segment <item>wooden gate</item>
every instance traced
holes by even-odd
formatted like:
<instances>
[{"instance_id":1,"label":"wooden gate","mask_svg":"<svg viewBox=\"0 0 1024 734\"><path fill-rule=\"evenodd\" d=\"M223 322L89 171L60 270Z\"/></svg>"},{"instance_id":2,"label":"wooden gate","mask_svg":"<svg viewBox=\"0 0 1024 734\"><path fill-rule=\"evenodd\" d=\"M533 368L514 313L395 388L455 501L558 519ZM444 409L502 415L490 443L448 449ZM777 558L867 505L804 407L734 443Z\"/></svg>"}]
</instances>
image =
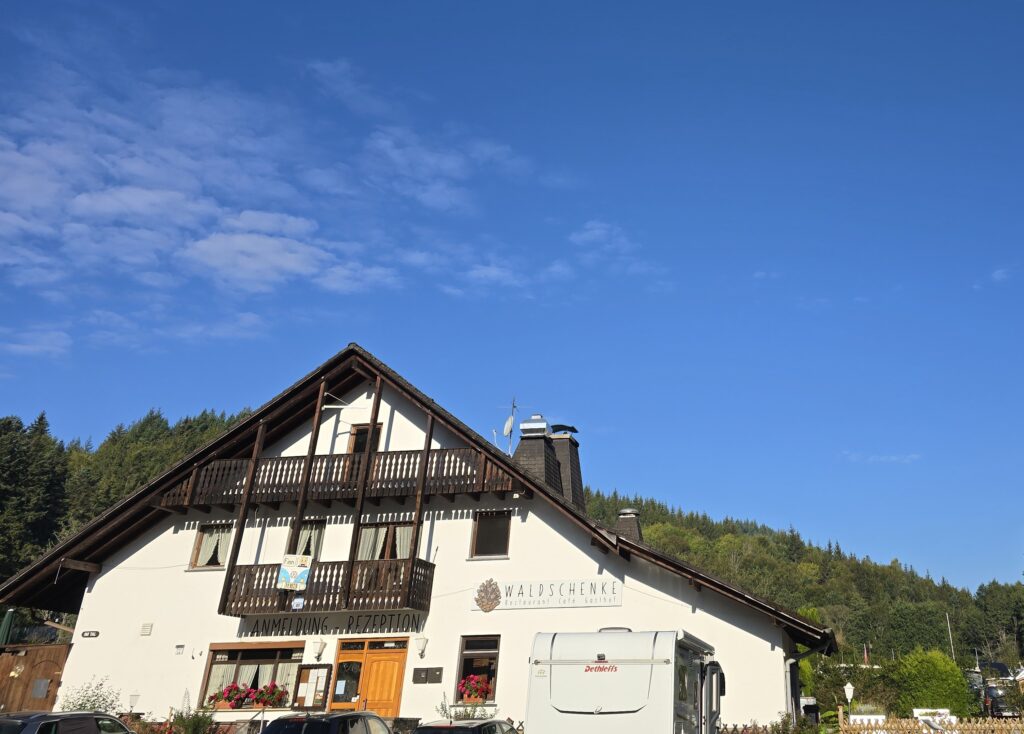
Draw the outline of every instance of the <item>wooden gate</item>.
<instances>
[{"instance_id":1,"label":"wooden gate","mask_svg":"<svg viewBox=\"0 0 1024 734\"><path fill-rule=\"evenodd\" d=\"M53 709L70 644L40 644L36 645L10 645L0 648L0 711L6 712L23 711L49 711Z\"/></svg>"}]
</instances>

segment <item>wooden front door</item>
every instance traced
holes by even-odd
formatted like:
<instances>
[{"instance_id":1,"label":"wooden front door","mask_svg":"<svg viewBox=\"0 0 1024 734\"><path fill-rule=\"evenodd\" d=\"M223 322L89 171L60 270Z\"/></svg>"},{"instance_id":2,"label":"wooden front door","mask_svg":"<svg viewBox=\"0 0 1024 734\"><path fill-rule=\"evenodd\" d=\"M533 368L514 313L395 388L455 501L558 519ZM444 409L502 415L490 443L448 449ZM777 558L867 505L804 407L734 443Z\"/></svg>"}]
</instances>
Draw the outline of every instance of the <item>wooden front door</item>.
<instances>
[{"instance_id":1,"label":"wooden front door","mask_svg":"<svg viewBox=\"0 0 1024 734\"><path fill-rule=\"evenodd\" d=\"M22 710L45 711L52 710L70 646L64 644L6 646L0 654L0 712L9 712Z\"/></svg>"},{"instance_id":2,"label":"wooden front door","mask_svg":"<svg viewBox=\"0 0 1024 734\"><path fill-rule=\"evenodd\" d=\"M408 643L408 638L395 639L340 640L335 675L335 683L330 708L336 710L366 710L374 712L383 717L398 717Z\"/></svg>"}]
</instances>

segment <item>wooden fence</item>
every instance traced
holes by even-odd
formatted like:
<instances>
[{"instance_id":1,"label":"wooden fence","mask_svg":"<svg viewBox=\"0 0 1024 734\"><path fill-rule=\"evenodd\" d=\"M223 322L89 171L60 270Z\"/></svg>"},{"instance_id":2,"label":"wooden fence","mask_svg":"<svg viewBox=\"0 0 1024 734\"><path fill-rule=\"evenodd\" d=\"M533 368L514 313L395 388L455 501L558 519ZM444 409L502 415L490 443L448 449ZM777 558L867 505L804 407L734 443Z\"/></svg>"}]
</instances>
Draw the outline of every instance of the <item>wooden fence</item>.
<instances>
[{"instance_id":1,"label":"wooden fence","mask_svg":"<svg viewBox=\"0 0 1024 734\"><path fill-rule=\"evenodd\" d=\"M927 721L914 719L887 718L883 721L851 724L847 721L842 722L840 728L841 734L936 734L943 732L950 734L1024 734L1024 720L1017 718L989 718L961 719L957 721L943 721L939 719Z\"/></svg>"}]
</instances>

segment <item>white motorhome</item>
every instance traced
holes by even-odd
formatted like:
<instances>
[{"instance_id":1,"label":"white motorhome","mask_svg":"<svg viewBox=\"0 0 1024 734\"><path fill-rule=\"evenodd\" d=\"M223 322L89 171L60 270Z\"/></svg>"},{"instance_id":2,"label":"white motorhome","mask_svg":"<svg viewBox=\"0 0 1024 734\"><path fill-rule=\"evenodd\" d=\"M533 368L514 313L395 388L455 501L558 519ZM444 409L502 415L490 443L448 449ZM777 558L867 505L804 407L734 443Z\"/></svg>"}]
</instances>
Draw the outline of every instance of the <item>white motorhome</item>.
<instances>
[{"instance_id":1,"label":"white motorhome","mask_svg":"<svg viewBox=\"0 0 1024 734\"><path fill-rule=\"evenodd\" d=\"M598 734L718 734L720 699L725 693L725 679L721 666L713 660L714 648L686 632L664 631L636 632L623 628L610 628L594 633L537 633L531 657L525 729L529 734L561 734L581 732Z\"/></svg>"}]
</instances>

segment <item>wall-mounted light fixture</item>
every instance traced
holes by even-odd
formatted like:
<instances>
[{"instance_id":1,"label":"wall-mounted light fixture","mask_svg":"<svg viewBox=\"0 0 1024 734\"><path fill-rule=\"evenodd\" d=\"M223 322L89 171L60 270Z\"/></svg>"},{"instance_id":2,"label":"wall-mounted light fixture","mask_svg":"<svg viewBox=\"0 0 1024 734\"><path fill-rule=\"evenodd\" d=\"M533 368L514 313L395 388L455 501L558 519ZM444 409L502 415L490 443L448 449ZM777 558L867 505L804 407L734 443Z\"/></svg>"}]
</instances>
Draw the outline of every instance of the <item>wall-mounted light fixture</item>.
<instances>
[{"instance_id":1,"label":"wall-mounted light fixture","mask_svg":"<svg viewBox=\"0 0 1024 734\"><path fill-rule=\"evenodd\" d=\"M425 650L429 639L422 635L416 636L414 640L418 653L419 657L423 658L425 654Z\"/></svg>"},{"instance_id":2,"label":"wall-mounted light fixture","mask_svg":"<svg viewBox=\"0 0 1024 734\"><path fill-rule=\"evenodd\" d=\"M315 653L315 659L318 663L320 661L324 652L326 648L327 643L322 639L318 639L314 645Z\"/></svg>"}]
</instances>

